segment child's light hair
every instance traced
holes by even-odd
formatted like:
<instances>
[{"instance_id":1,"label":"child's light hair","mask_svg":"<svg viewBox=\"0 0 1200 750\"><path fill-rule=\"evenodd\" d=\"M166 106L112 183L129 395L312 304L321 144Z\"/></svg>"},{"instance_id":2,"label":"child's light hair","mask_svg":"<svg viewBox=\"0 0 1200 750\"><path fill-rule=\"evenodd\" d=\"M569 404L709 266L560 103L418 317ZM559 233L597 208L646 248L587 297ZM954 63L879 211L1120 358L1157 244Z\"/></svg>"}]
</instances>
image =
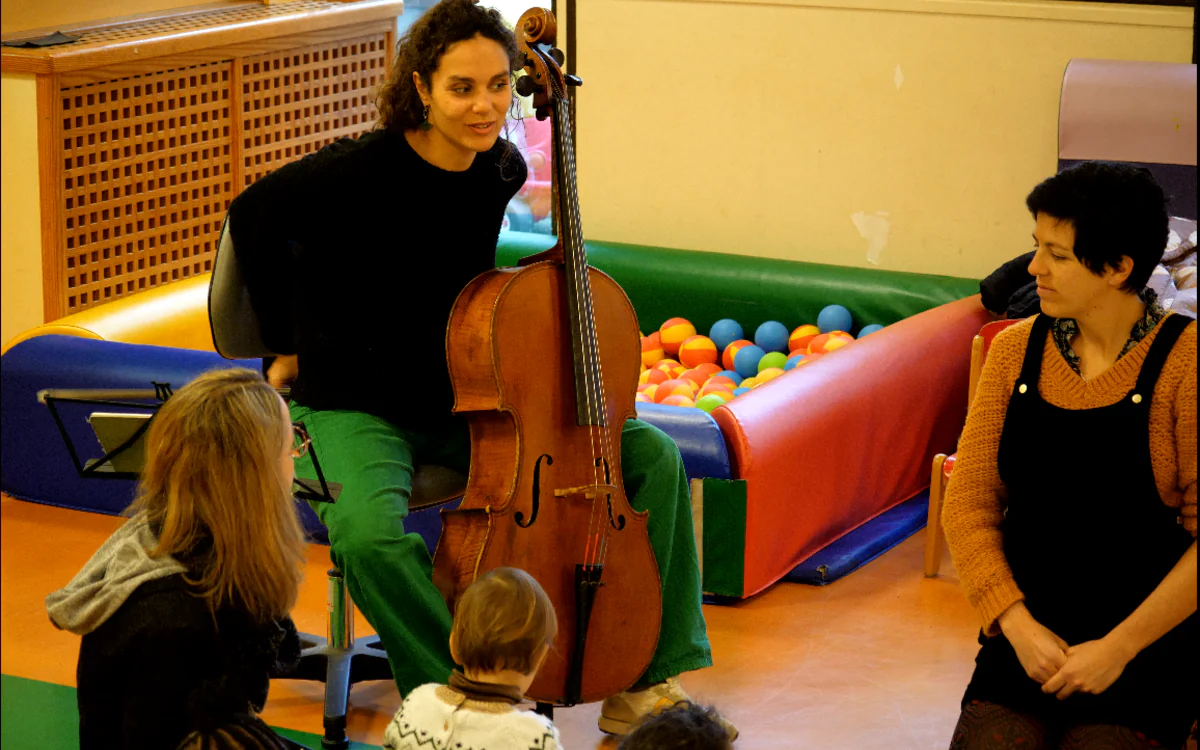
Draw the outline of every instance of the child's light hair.
<instances>
[{"instance_id":1,"label":"child's light hair","mask_svg":"<svg viewBox=\"0 0 1200 750\"><path fill-rule=\"evenodd\" d=\"M190 565L185 578L213 612L227 602L246 608L260 623L286 615L295 603L305 560L304 534L295 513L290 474L282 461L292 442L292 424L284 419L282 400L258 372L240 368L208 371L178 390L160 408L146 435L146 464L140 479L137 497L126 513L144 512L159 541L150 554L154 557L169 555Z\"/></svg>"},{"instance_id":2,"label":"child's light hair","mask_svg":"<svg viewBox=\"0 0 1200 750\"><path fill-rule=\"evenodd\" d=\"M538 665L536 660L542 648L551 644L557 633L557 622L553 605L548 596L535 579L523 570L503 566L481 576L466 589L458 603L452 630L456 656L465 669L493 672L507 669L530 675Z\"/></svg>"}]
</instances>

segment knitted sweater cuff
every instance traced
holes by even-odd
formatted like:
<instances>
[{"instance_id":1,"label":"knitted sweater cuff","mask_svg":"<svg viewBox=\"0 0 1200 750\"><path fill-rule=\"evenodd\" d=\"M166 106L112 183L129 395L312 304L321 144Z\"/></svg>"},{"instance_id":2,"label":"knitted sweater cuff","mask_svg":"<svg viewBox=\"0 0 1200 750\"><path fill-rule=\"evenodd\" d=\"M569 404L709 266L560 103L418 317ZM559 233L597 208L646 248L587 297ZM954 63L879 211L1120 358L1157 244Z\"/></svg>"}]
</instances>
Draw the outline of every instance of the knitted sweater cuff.
<instances>
[{"instance_id":1,"label":"knitted sweater cuff","mask_svg":"<svg viewBox=\"0 0 1200 750\"><path fill-rule=\"evenodd\" d=\"M1001 631L997 621L1000 615L1017 602L1024 600L1024 595L1014 581L1010 578L1000 582L981 593L975 605L982 617L984 633L989 637L999 635Z\"/></svg>"}]
</instances>

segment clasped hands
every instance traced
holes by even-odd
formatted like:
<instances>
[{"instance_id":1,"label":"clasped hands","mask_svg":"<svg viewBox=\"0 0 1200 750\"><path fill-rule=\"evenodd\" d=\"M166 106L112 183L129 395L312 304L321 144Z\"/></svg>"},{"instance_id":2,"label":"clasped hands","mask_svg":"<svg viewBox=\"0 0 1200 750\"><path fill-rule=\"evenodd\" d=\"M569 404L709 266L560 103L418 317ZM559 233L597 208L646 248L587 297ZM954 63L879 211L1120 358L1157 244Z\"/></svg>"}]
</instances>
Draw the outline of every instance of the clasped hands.
<instances>
[{"instance_id":1,"label":"clasped hands","mask_svg":"<svg viewBox=\"0 0 1200 750\"><path fill-rule=\"evenodd\" d=\"M1003 614L999 621L1002 631L1013 647L1022 666L1031 678L1041 684L1043 693L1054 694L1060 701L1077 692L1096 694L1103 692L1115 682L1134 655L1111 635L1071 646L1036 620L1022 603L1018 603Z\"/></svg>"}]
</instances>

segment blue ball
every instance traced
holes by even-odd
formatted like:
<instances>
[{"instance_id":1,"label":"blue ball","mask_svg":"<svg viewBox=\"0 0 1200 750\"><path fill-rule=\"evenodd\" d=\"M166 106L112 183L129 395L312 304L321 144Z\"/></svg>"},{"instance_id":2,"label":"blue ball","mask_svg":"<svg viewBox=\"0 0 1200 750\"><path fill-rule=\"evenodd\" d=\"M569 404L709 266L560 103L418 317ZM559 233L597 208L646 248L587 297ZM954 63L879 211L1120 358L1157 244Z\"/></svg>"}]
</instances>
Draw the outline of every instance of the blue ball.
<instances>
[{"instance_id":1,"label":"blue ball","mask_svg":"<svg viewBox=\"0 0 1200 750\"><path fill-rule=\"evenodd\" d=\"M735 320L726 318L719 320L710 327L709 337L717 347L718 352L723 352L728 346L732 342L743 338L744 334L742 326Z\"/></svg>"},{"instance_id":2,"label":"blue ball","mask_svg":"<svg viewBox=\"0 0 1200 750\"><path fill-rule=\"evenodd\" d=\"M802 354L798 354L789 358L788 359L783 368L785 372L795 368L806 356Z\"/></svg>"},{"instance_id":3,"label":"blue ball","mask_svg":"<svg viewBox=\"0 0 1200 750\"><path fill-rule=\"evenodd\" d=\"M877 331L882 330L884 326L880 324L871 324L863 327L860 331L857 338L861 338Z\"/></svg>"},{"instance_id":4,"label":"blue ball","mask_svg":"<svg viewBox=\"0 0 1200 750\"><path fill-rule=\"evenodd\" d=\"M744 379L738 372L731 370L723 370L713 376L724 376L729 378L734 381L735 384L739 384Z\"/></svg>"},{"instance_id":5,"label":"blue ball","mask_svg":"<svg viewBox=\"0 0 1200 750\"><path fill-rule=\"evenodd\" d=\"M849 332L853 324L852 316L848 309L843 306L834 304L824 307L818 316L817 325L822 334L837 330Z\"/></svg>"},{"instance_id":6,"label":"blue ball","mask_svg":"<svg viewBox=\"0 0 1200 750\"><path fill-rule=\"evenodd\" d=\"M766 353L760 346L754 345L750 345L744 347L738 351L734 358L735 370L744 377L750 377L757 374L757 367L759 362Z\"/></svg>"},{"instance_id":7,"label":"blue ball","mask_svg":"<svg viewBox=\"0 0 1200 750\"><path fill-rule=\"evenodd\" d=\"M785 353L788 351L789 331L783 324L777 321L766 321L757 328L754 339L756 345L760 347L766 352L781 352Z\"/></svg>"},{"instance_id":8,"label":"blue ball","mask_svg":"<svg viewBox=\"0 0 1200 750\"><path fill-rule=\"evenodd\" d=\"M743 394L751 391L751 388L743 387L737 387L732 392L735 397L739 396Z\"/></svg>"}]
</instances>

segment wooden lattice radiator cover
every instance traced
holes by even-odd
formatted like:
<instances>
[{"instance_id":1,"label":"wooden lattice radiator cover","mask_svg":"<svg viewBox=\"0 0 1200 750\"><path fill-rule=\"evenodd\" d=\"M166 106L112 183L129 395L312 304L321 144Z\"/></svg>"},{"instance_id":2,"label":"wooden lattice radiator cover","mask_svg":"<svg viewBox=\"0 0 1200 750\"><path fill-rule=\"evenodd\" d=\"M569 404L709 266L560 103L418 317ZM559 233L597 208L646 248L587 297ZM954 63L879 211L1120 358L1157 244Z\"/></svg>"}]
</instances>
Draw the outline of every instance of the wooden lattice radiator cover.
<instances>
[{"instance_id":1,"label":"wooden lattice radiator cover","mask_svg":"<svg viewBox=\"0 0 1200 750\"><path fill-rule=\"evenodd\" d=\"M173 55L132 68L127 64L54 77L57 100L52 103L58 122L53 179L60 189L43 192L43 213L51 213L58 256L43 264L44 271L58 276L44 286L61 294L47 309L67 315L150 288L211 270L226 209L238 192L267 173L342 137L355 137L375 127L374 94L385 78L395 19L349 26L344 38L337 27L268 40L255 55L234 47L230 55ZM282 6L251 5L100 30L84 36L83 44L117 44L219 24L232 25L253 18L339 5L321 0L302 0ZM57 194L56 205L47 205L46 194Z\"/></svg>"}]
</instances>

